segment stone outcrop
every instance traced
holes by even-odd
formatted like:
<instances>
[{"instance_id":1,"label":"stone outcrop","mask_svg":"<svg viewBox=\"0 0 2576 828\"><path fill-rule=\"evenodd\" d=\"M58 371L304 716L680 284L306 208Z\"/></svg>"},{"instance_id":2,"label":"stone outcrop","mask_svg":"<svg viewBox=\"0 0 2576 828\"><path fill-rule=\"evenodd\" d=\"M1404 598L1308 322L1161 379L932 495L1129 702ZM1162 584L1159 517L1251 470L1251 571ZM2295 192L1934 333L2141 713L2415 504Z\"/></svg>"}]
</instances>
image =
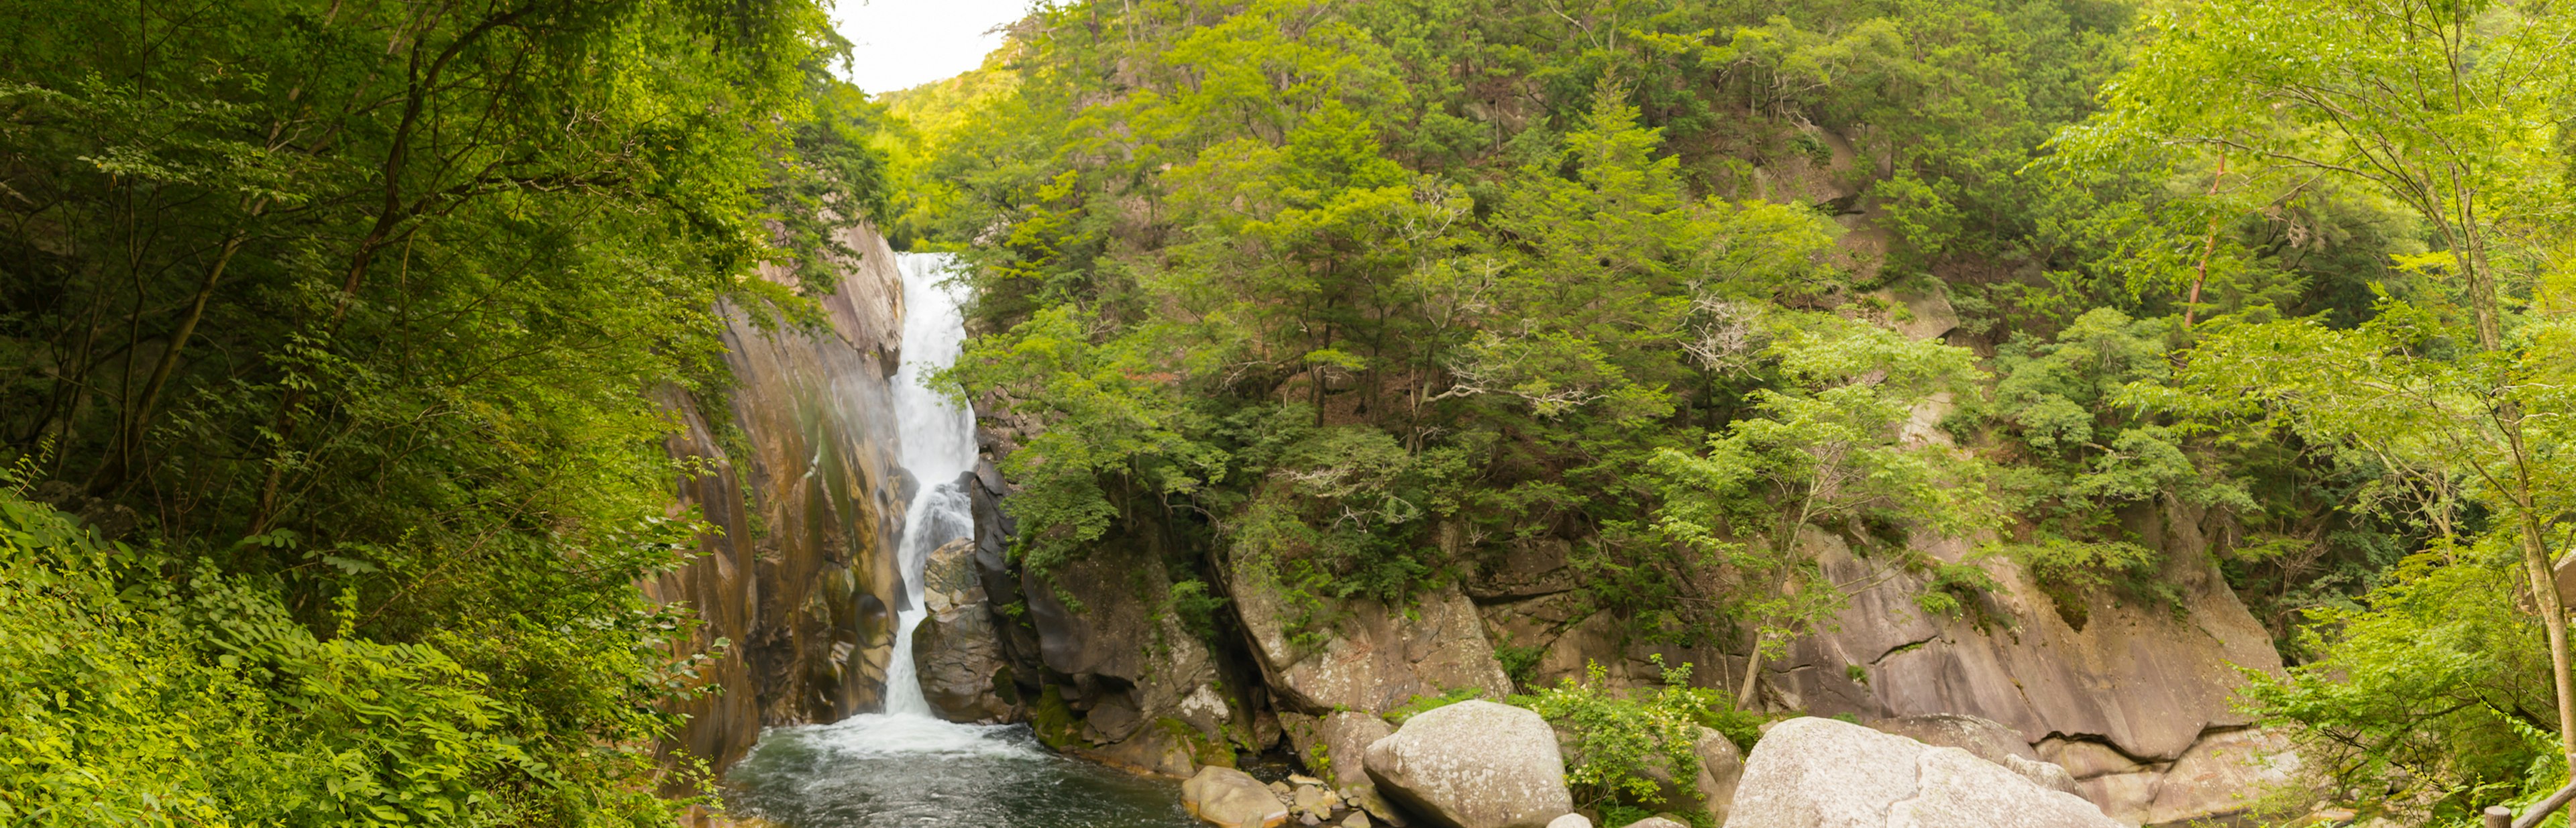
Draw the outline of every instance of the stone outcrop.
<instances>
[{"instance_id":1,"label":"stone outcrop","mask_svg":"<svg viewBox=\"0 0 2576 828\"><path fill-rule=\"evenodd\" d=\"M1811 528L1801 540L1836 582L1865 584L1825 633L1793 641L1787 657L1765 667L1770 704L1817 715L1852 714L1869 720L1950 712L2002 723L2024 747L2055 739L2075 758L2040 755L2020 758L2061 764L2088 799L2124 819L2141 819L2159 792L2162 773L2206 739L2250 724L2231 702L2244 680L2238 667L2278 672L2282 665L2268 635L2229 591L2208 555L2193 512L2143 509L2129 516L2129 531L2166 554L2159 580L2176 586L2182 602L2176 607L2117 595L2094 595L2063 607L2005 558L1975 559L1999 584L1956 617L1927 613L1914 601L1927 587L1927 577L1853 554L1839 537ZM1951 562L1971 561L1967 543L1943 542L1926 547L1934 557ZM2180 819L2220 815L2172 810Z\"/></svg>"},{"instance_id":2,"label":"stone outcrop","mask_svg":"<svg viewBox=\"0 0 2576 828\"><path fill-rule=\"evenodd\" d=\"M1270 789L1254 777L1233 768L1209 766L1201 769L1182 785L1182 804L1191 815L1220 828L1275 828L1287 822L1290 812Z\"/></svg>"},{"instance_id":3,"label":"stone outcrop","mask_svg":"<svg viewBox=\"0 0 2576 828\"><path fill-rule=\"evenodd\" d=\"M698 539L703 556L641 584L654 602L688 604L704 622L674 656L714 653L699 678L719 691L669 703L689 720L661 747L666 756L685 752L723 768L743 755L765 726L828 721L879 707L901 585L893 554L902 507L889 384L900 344L901 279L886 243L870 230L849 229L840 241L863 254L861 260L836 262L841 281L821 302L828 325L811 331L755 319L756 310L720 305L728 365L737 382L721 411L682 389L664 387L655 394L681 425L665 448L694 470L677 484L674 517L693 509L720 531ZM774 266L761 270L762 278L792 283L791 269Z\"/></svg>"},{"instance_id":4,"label":"stone outcrop","mask_svg":"<svg viewBox=\"0 0 2576 828\"><path fill-rule=\"evenodd\" d=\"M1234 741L1247 740L1251 717L1238 711L1239 702L1219 689L1219 666L1210 650L1166 605L1172 581L1155 546L1159 538L1118 537L1046 574L1026 573L1020 588L1034 629L1043 678L1035 719L1041 736L1056 747L1120 766L1174 776L1188 776L1205 764L1231 765Z\"/></svg>"},{"instance_id":5,"label":"stone outcrop","mask_svg":"<svg viewBox=\"0 0 2576 828\"><path fill-rule=\"evenodd\" d=\"M1002 652L999 635L975 560L975 545L971 539L958 539L930 553L925 564L923 598L927 614L913 632L911 648L924 697L935 714L951 722L1004 723L1024 719L1013 673Z\"/></svg>"},{"instance_id":6,"label":"stone outcrop","mask_svg":"<svg viewBox=\"0 0 2576 828\"><path fill-rule=\"evenodd\" d=\"M1526 709L1471 699L1414 715L1399 730L1368 747L1364 766L1380 792L1414 812L1451 828L1543 828L1552 820L1574 810L1554 732L1539 715Z\"/></svg>"},{"instance_id":7,"label":"stone outcrop","mask_svg":"<svg viewBox=\"0 0 2576 828\"><path fill-rule=\"evenodd\" d=\"M2145 824L2176 822L2209 814L2236 812L2252 804L2259 795L2298 785L2302 764L2285 735L2257 728L2214 734L2198 742L2166 770L2153 789L2153 795L2138 822Z\"/></svg>"},{"instance_id":8,"label":"stone outcrop","mask_svg":"<svg viewBox=\"0 0 2576 828\"><path fill-rule=\"evenodd\" d=\"M1396 607L1365 599L1344 601L1322 620L1293 611L1281 585L1263 567L1241 562L1230 576L1230 592L1268 686L1286 711L1317 713L1336 709L1383 713L1416 698L1471 687L1491 698L1507 697L1512 687L1495 656L1473 604L1454 584L1420 594L1414 607Z\"/></svg>"},{"instance_id":9,"label":"stone outcrop","mask_svg":"<svg viewBox=\"0 0 2576 828\"><path fill-rule=\"evenodd\" d=\"M1364 770L1364 756L1368 746L1393 732L1392 726L1379 716L1349 711L1336 711L1319 717L1293 713L1279 714L1296 759L1309 769L1323 775L1335 785L1345 787L1370 782Z\"/></svg>"},{"instance_id":10,"label":"stone outcrop","mask_svg":"<svg viewBox=\"0 0 2576 828\"><path fill-rule=\"evenodd\" d=\"M1771 729L1750 755L1726 828L2091 828L2114 828L2117 824L2089 802L2073 794L2045 789L2019 774L1957 748L1931 746L1906 738L1835 720L1809 717L1784 721Z\"/></svg>"}]
</instances>

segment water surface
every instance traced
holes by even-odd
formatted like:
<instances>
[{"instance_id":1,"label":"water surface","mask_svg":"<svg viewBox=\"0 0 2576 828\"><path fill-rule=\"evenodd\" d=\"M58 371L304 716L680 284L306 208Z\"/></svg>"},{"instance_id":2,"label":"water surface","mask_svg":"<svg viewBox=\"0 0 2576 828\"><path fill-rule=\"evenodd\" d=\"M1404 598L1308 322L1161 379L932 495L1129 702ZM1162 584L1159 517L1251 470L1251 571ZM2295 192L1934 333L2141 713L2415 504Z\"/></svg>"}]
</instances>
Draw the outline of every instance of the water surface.
<instances>
[{"instance_id":1,"label":"water surface","mask_svg":"<svg viewBox=\"0 0 2576 828\"><path fill-rule=\"evenodd\" d=\"M1180 807L1177 782L1132 775L1049 753L1025 726L958 725L913 715L861 715L835 724L771 729L728 777L734 792L728 798L737 813L749 812L797 828L1195 828L1201 825Z\"/></svg>"}]
</instances>

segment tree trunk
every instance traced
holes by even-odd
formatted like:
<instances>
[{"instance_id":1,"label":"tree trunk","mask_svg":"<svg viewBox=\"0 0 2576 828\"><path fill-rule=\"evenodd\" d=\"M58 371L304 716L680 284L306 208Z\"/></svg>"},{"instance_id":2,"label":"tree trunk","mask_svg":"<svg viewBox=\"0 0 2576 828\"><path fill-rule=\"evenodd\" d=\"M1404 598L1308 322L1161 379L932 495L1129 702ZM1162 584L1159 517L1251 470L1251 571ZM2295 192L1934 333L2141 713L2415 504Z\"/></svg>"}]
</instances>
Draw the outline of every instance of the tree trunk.
<instances>
[{"instance_id":1,"label":"tree trunk","mask_svg":"<svg viewBox=\"0 0 2576 828\"><path fill-rule=\"evenodd\" d=\"M2540 609L2551 656L2553 687L2557 704L2559 739L2563 755L2572 778L2576 778L2576 702L2576 674L2571 670L2571 657L2565 612L2558 593L2549 552L2538 533L2541 529L2526 511L2524 535L2524 556L2536 604Z\"/></svg>"},{"instance_id":2,"label":"tree trunk","mask_svg":"<svg viewBox=\"0 0 2576 828\"><path fill-rule=\"evenodd\" d=\"M1739 711L1750 708L1758 687L1759 668L1761 657L1762 634L1757 630L1754 635L1753 646L1748 657L1747 674L1742 682L1737 696L1736 707Z\"/></svg>"}]
</instances>

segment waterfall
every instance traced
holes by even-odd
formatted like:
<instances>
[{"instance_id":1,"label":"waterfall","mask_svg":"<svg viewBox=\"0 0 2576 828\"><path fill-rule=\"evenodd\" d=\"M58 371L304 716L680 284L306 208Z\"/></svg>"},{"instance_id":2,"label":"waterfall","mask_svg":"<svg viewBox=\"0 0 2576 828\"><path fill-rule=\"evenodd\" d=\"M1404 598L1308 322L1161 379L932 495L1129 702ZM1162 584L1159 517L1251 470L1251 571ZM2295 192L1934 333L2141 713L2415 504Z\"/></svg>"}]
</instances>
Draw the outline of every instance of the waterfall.
<instances>
[{"instance_id":1,"label":"waterfall","mask_svg":"<svg viewBox=\"0 0 2576 828\"><path fill-rule=\"evenodd\" d=\"M924 697L912 653L913 632L928 614L924 575L930 553L953 540L972 537L970 501L958 482L977 462L972 413L921 382L957 359L964 337L958 303L964 289L942 284L952 262L947 256L906 254L898 258L904 286L903 358L891 388L900 462L918 481L895 552L901 577L895 645L888 662L884 712L854 715L832 724L767 728L751 753L729 773L735 805L810 828L1055 828L1117 825L1132 828L1190 828L1201 824L1180 807L1176 786L1166 780L1145 779L1055 755L1042 746L1030 726L951 723L934 716Z\"/></svg>"},{"instance_id":2,"label":"waterfall","mask_svg":"<svg viewBox=\"0 0 2576 828\"><path fill-rule=\"evenodd\" d=\"M951 259L947 254L899 254L904 294L903 360L893 380L892 394L898 429L900 463L919 483L907 509L897 552L903 585L894 649L888 664L885 713L889 715L927 717L932 714L922 693L912 654L913 630L929 612L924 600L924 574L929 553L952 541L973 536L969 496L957 483L977 462L972 412L943 392L928 387L925 380L951 365L961 352L964 336L961 303L963 286L946 283Z\"/></svg>"}]
</instances>

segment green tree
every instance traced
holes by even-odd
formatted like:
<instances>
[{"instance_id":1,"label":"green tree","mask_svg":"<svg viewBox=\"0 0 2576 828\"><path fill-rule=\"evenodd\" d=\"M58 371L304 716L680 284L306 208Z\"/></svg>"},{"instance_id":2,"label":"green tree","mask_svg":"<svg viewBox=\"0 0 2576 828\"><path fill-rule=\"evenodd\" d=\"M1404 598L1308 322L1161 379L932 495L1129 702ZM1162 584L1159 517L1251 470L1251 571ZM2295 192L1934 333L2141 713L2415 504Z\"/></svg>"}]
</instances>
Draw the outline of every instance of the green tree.
<instances>
[{"instance_id":1,"label":"green tree","mask_svg":"<svg viewBox=\"0 0 2576 828\"><path fill-rule=\"evenodd\" d=\"M2496 512L2522 547L2529 588L2552 653L2561 744L2571 774L2576 774L2576 673L2572 675L2564 609L2552 584L2549 527L2562 512L2563 484L2550 474L2554 418L2532 416L2534 353L2531 337L2553 322L2517 332L2510 299L2547 268L2548 246L2566 227L2560 113L2576 82L2561 66L2576 20L2545 4L2419 2L2222 2L2164 13L2151 24L2158 34L2133 69L2105 88L2106 112L2060 139L2071 152L2088 157L2165 148L2219 158L2239 174L2285 191L2319 178L2343 179L2404 207L2420 225L2429 252L2399 259L2402 265L2456 280L2456 293L2439 299L2467 317L2465 348L2432 342L2448 335L2435 316L2407 305L2385 305L2382 319L2346 335L2303 322L2258 325L2194 349L2190 375L2203 386L2277 401L2311 444L2370 446L2390 476L2417 481L2467 475L2475 490L2459 491L2449 482L2420 491L2442 511L2469 498ZM2421 439L2444 445L2438 457L2403 450ZM2397 422L2423 431L2394 433Z\"/></svg>"}]
</instances>

